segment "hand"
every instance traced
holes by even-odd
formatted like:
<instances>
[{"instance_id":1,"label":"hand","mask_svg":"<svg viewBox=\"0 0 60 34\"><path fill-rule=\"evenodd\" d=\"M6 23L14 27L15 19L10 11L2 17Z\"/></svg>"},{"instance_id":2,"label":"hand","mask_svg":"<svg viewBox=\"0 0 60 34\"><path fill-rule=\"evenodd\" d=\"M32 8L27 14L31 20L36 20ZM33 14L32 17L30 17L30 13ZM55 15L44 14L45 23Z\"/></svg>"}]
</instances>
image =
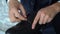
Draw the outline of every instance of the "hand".
<instances>
[{"instance_id":1,"label":"hand","mask_svg":"<svg viewBox=\"0 0 60 34\"><path fill-rule=\"evenodd\" d=\"M50 22L54 17L57 13L58 13L56 8L52 6L48 6L48 7L43 8L40 10L38 12L34 20L32 25L32 29L34 29L37 23L38 20L39 22L39 24L45 24Z\"/></svg>"},{"instance_id":2,"label":"hand","mask_svg":"<svg viewBox=\"0 0 60 34\"><path fill-rule=\"evenodd\" d=\"M22 20L27 20L26 17L27 17L26 14L24 7L21 5L23 4L21 4L16 0L12 1L14 0L11 0L9 3L9 13L10 21L13 22L18 22ZM22 12L23 16L18 12L19 8Z\"/></svg>"}]
</instances>

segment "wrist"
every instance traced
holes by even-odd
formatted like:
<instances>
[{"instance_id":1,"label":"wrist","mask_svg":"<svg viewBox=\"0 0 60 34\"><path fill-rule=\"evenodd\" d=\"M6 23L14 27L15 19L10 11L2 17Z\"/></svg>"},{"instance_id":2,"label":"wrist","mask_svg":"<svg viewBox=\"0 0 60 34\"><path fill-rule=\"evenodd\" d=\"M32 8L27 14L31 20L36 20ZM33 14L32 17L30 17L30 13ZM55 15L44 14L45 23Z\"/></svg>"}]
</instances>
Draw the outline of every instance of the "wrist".
<instances>
[{"instance_id":1,"label":"wrist","mask_svg":"<svg viewBox=\"0 0 60 34\"><path fill-rule=\"evenodd\" d=\"M60 12L60 2L57 2L55 5L57 11Z\"/></svg>"},{"instance_id":2,"label":"wrist","mask_svg":"<svg viewBox=\"0 0 60 34\"><path fill-rule=\"evenodd\" d=\"M17 8L18 2L17 0L9 0L8 4L9 6L9 8Z\"/></svg>"},{"instance_id":3,"label":"wrist","mask_svg":"<svg viewBox=\"0 0 60 34\"><path fill-rule=\"evenodd\" d=\"M54 11L60 12L60 3L58 2L54 4L53 3L52 8L56 10Z\"/></svg>"}]
</instances>

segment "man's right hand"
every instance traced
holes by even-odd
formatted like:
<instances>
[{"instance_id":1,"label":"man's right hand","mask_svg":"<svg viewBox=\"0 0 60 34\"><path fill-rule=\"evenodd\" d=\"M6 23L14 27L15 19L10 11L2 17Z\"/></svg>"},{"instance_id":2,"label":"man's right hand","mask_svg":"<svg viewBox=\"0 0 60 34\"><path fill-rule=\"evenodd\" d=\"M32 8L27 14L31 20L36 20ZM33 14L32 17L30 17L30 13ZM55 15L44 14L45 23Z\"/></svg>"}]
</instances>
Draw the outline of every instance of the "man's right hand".
<instances>
[{"instance_id":1,"label":"man's right hand","mask_svg":"<svg viewBox=\"0 0 60 34\"><path fill-rule=\"evenodd\" d=\"M27 20L26 17L27 17L26 14L24 7L21 5L23 4L21 4L16 0L10 0L9 3L9 15L11 22L18 22L22 20ZM20 9L22 12L23 16L20 14L18 10ZM16 17L17 17L17 18L16 19Z\"/></svg>"}]
</instances>

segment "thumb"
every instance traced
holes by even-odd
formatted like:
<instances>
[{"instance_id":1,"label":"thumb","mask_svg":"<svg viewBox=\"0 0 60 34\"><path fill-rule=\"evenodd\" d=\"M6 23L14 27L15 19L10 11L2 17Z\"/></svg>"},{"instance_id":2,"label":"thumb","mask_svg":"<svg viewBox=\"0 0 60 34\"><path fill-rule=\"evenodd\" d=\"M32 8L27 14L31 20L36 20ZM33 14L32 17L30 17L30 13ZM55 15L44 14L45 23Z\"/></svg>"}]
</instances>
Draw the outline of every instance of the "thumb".
<instances>
[{"instance_id":1,"label":"thumb","mask_svg":"<svg viewBox=\"0 0 60 34\"><path fill-rule=\"evenodd\" d=\"M26 17L27 17L26 14L26 12L22 4L21 3L19 7L22 12L23 16Z\"/></svg>"}]
</instances>

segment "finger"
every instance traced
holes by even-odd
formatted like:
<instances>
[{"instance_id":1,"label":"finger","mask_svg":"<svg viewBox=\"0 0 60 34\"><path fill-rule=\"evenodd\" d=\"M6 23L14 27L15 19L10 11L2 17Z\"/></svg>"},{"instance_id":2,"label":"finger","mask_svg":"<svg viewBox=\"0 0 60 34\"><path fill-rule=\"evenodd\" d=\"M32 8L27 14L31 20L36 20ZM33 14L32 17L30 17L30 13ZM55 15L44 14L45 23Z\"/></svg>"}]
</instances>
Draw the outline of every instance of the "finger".
<instances>
[{"instance_id":1,"label":"finger","mask_svg":"<svg viewBox=\"0 0 60 34\"><path fill-rule=\"evenodd\" d=\"M11 22L15 22L15 17L13 12L9 11L9 17Z\"/></svg>"},{"instance_id":2,"label":"finger","mask_svg":"<svg viewBox=\"0 0 60 34\"><path fill-rule=\"evenodd\" d=\"M46 24L49 18L49 16L47 15L44 17L43 24Z\"/></svg>"},{"instance_id":3,"label":"finger","mask_svg":"<svg viewBox=\"0 0 60 34\"><path fill-rule=\"evenodd\" d=\"M32 29L34 29L36 25L38 20L39 20L40 13L38 12L34 20L32 25Z\"/></svg>"},{"instance_id":4,"label":"finger","mask_svg":"<svg viewBox=\"0 0 60 34\"><path fill-rule=\"evenodd\" d=\"M18 22L22 21L19 19L14 20L17 22Z\"/></svg>"},{"instance_id":5,"label":"finger","mask_svg":"<svg viewBox=\"0 0 60 34\"><path fill-rule=\"evenodd\" d=\"M21 3L19 8L21 9L21 10L24 17L28 17L26 16L26 12L22 4Z\"/></svg>"},{"instance_id":6,"label":"finger","mask_svg":"<svg viewBox=\"0 0 60 34\"><path fill-rule=\"evenodd\" d=\"M45 15L42 11L41 13L40 20L39 19L39 24L43 24L43 22Z\"/></svg>"},{"instance_id":7,"label":"finger","mask_svg":"<svg viewBox=\"0 0 60 34\"><path fill-rule=\"evenodd\" d=\"M48 23L52 21L52 18L49 18L47 22Z\"/></svg>"},{"instance_id":8,"label":"finger","mask_svg":"<svg viewBox=\"0 0 60 34\"><path fill-rule=\"evenodd\" d=\"M17 19L15 15L16 12L17 14L17 9L16 8L13 8L9 9L9 17L11 22L20 22L20 19Z\"/></svg>"},{"instance_id":9,"label":"finger","mask_svg":"<svg viewBox=\"0 0 60 34\"><path fill-rule=\"evenodd\" d=\"M26 18L21 15L18 11L18 10L15 9L15 17L19 18L21 20L28 20Z\"/></svg>"}]
</instances>

